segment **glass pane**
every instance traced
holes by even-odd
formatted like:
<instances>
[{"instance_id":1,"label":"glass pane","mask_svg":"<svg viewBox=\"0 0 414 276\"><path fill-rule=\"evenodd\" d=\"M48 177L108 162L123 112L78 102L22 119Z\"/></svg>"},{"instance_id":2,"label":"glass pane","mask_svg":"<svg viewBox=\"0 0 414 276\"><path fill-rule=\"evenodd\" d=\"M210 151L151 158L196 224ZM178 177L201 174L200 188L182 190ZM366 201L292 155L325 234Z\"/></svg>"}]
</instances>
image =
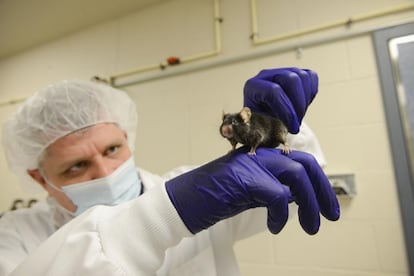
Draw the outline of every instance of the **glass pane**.
<instances>
[{"instance_id":1,"label":"glass pane","mask_svg":"<svg viewBox=\"0 0 414 276\"><path fill-rule=\"evenodd\" d=\"M392 60L394 77L400 108L401 115L407 147L409 150L409 154L411 165L411 172L414 176L414 35L410 35L406 36L394 38L389 41L389 47L390 55Z\"/></svg>"}]
</instances>

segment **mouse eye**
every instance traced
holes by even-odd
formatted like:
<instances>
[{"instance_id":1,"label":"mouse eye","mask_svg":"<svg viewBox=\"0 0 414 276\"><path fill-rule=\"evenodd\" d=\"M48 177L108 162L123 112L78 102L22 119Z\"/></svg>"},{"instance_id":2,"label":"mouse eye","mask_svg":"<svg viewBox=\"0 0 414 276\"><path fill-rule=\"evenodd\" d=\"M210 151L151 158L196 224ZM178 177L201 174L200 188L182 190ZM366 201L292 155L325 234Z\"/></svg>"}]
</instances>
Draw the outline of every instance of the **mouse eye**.
<instances>
[{"instance_id":1,"label":"mouse eye","mask_svg":"<svg viewBox=\"0 0 414 276\"><path fill-rule=\"evenodd\" d=\"M231 124L234 125L238 125L239 123L236 119L232 119L232 120Z\"/></svg>"}]
</instances>

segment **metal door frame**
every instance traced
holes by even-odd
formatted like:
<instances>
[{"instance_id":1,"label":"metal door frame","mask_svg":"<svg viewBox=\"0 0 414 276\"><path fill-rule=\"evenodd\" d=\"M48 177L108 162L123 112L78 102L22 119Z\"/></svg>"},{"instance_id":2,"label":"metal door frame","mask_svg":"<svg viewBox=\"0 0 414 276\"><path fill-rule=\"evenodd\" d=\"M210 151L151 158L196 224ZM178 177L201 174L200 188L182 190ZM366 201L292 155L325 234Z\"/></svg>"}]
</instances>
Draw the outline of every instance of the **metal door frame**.
<instances>
[{"instance_id":1,"label":"metal door frame","mask_svg":"<svg viewBox=\"0 0 414 276\"><path fill-rule=\"evenodd\" d=\"M388 132L392 153L393 161L401 212L409 270L414 274L414 188L413 175L411 171L411 162L409 154L409 149L406 143L405 135L398 97L397 85L393 68L392 60L389 49L389 41L394 38L414 34L414 23L411 23L374 31L372 36L376 53L377 64L380 80L388 128Z\"/></svg>"}]
</instances>

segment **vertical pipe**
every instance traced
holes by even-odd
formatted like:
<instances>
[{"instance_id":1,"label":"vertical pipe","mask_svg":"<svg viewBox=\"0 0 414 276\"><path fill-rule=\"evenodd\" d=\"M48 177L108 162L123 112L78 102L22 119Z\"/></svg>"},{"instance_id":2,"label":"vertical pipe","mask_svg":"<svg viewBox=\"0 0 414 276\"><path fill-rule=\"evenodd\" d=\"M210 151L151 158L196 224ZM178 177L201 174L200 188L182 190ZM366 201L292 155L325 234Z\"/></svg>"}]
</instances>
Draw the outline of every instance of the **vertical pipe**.
<instances>
[{"instance_id":1,"label":"vertical pipe","mask_svg":"<svg viewBox=\"0 0 414 276\"><path fill-rule=\"evenodd\" d=\"M221 44L221 26L222 20L220 12L220 6L219 0L214 0L214 12L215 38L215 51L220 54L222 45Z\"/></svg>"},{"instance_id":2,"label":"vertical pipe","mask_svg":"<svg viewBox=\"0 0 414 276\"><path fill-rule=\"evenodd\" d=\"M257 14L257 13L255 0L250 0L251 16L251 38L253 41L253 42L255 41L258 34Z\"/></svg>"}]
</instances>

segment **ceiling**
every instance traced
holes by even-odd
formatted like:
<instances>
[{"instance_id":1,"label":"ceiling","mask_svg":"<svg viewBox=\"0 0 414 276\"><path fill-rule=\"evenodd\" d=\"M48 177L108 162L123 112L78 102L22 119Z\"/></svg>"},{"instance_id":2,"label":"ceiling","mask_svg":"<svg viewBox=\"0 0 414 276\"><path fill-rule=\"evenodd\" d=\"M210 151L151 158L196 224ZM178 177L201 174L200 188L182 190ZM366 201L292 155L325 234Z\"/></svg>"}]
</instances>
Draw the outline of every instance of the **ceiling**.
<instances>
[{"instance_id":1,"label":"ceiling","mask_svg":"<svg viewBox=\"0 0 414 276\"><path fill-rule=\"evenodd\" d=\"M0 0L0 59L4 58L40 44L50 41L92 25L119 17L165 0Z\"/></svg>"}]
</instances>

